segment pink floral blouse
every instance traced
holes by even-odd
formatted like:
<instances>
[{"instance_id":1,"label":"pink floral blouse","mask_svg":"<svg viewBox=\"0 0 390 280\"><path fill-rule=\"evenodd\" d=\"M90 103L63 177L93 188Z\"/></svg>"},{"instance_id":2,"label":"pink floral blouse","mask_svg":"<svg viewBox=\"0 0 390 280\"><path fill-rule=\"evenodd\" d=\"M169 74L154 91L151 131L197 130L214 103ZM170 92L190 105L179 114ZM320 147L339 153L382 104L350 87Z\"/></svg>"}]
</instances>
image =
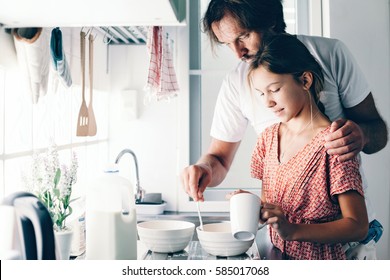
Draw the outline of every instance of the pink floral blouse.
<instances>
[{"instance_id":1,"label":"pink floral blouse","mask_svg":"<svg viewBox=\"0 0 390 280\"><path fill-rule=\"evenodd\" d=\"M252 177L262 180L262 187L265 195L266 201L281 206L289 222L311 224L328 222L338 219L341 213L336 195L351 190L356 190L363 196L362 180L359 171L359 164L357 159L350 160L345 162L338 162L336 156L328 155L323 145L325 141L323 137L329 133L329 127L319 133L291 159L285 163L279 163L278 156L278 133L280 122L267 128L260 136L252 156L251 167ZM345 259L345 255L342 249L342 244L323 244L307 242L289 241L284 241L273 228L269 227L271 242L291 259Z\"/></svg>"}]
</instances>

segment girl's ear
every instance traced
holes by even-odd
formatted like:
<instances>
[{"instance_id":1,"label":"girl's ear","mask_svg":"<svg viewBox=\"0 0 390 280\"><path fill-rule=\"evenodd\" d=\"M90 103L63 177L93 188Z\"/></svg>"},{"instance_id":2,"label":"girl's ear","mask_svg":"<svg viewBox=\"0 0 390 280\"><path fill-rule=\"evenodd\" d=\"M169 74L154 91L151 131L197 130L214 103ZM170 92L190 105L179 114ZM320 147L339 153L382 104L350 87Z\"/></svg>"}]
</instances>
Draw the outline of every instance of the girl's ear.
<instances>
[{"instance_id":1,"label":"girl's ear","mask_svg":"<svg viewBox=\"0 0 390 280\"><path fill-rule=\"evenodd\" d=\"M305 73L304 71L301 77L302 84L304 88L304 90L309 90L313 82L313 74L310 72L306 71Z\"/></svg>"}]
</instances>

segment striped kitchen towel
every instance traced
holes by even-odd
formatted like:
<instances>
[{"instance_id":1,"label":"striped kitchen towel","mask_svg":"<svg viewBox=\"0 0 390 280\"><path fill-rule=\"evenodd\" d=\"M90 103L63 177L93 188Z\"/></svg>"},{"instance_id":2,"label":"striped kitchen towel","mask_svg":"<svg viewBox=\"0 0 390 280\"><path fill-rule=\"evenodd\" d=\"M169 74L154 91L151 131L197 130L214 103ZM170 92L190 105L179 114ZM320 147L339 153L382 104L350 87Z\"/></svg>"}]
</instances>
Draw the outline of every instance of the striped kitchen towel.
<instances>
[{"instance_id":1,"label":"striped kitchen towel","mask_svg":"<svg viewBox=\"0 0 390 280\"><path fill-rule=\"evenodd\" d=\"M158 100L167 100L178 95L179 88L173 63L173 59L171 49L171 45L168 36L169 35L163 36L163 27L158 26L154 26L149 28L147 43L148 50L150 58L147 83L145 89L148 93L146 97L149 99L155 98Z\"/></svg>"}]
</instances>

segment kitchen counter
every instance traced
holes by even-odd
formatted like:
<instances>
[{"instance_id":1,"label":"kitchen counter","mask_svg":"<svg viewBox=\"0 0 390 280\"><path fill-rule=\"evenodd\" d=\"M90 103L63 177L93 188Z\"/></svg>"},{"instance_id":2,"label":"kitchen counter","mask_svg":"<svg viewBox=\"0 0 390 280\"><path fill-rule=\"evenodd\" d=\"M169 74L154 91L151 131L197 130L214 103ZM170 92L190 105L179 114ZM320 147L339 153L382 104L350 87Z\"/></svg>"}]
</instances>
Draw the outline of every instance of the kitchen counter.
<instances>
[{"instance_id":1,"label":"kitchen counter","mask_svg":"<svg viewBox=\"0 0 390 280\"><path fill-rule=\"evenodd\" d=\"M150 251L146 249L144 244L139 240L138 245L138 251L137 258L140 260L259 260L260 256L259 252L255 243L248 249L246 253L236 256L225 257L219 256L215 256L208 253L203 249L199 241L190 241L187 247L183 250L178 252L172 253L158 253Z\"/></svg>"}]
</instances>

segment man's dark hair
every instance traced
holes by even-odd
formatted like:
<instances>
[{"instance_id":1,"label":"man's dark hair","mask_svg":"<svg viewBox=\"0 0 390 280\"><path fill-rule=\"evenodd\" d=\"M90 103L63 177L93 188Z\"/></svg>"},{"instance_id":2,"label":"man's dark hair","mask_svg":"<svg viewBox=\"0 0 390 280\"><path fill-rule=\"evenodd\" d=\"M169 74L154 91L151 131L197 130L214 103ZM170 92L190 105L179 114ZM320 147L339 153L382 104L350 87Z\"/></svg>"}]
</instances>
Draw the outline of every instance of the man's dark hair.
<instances>
[{"instance_id":1,"label":"man's dark hair","mask_svg":"<svg viewBox=\"0 0 390 280\"><path fill-rule=\"evenodd\" d=\"M283 12L282 0L211 0L202 21L203 26L203 30L209 37L212 43L212 44L219 43L211 27L214 22L219 22L224 16L228 14L234 17L240 27L249 31L255 31L263 33L284 33L286 26L284 19Z\"/></svg>"}]
</instances>

